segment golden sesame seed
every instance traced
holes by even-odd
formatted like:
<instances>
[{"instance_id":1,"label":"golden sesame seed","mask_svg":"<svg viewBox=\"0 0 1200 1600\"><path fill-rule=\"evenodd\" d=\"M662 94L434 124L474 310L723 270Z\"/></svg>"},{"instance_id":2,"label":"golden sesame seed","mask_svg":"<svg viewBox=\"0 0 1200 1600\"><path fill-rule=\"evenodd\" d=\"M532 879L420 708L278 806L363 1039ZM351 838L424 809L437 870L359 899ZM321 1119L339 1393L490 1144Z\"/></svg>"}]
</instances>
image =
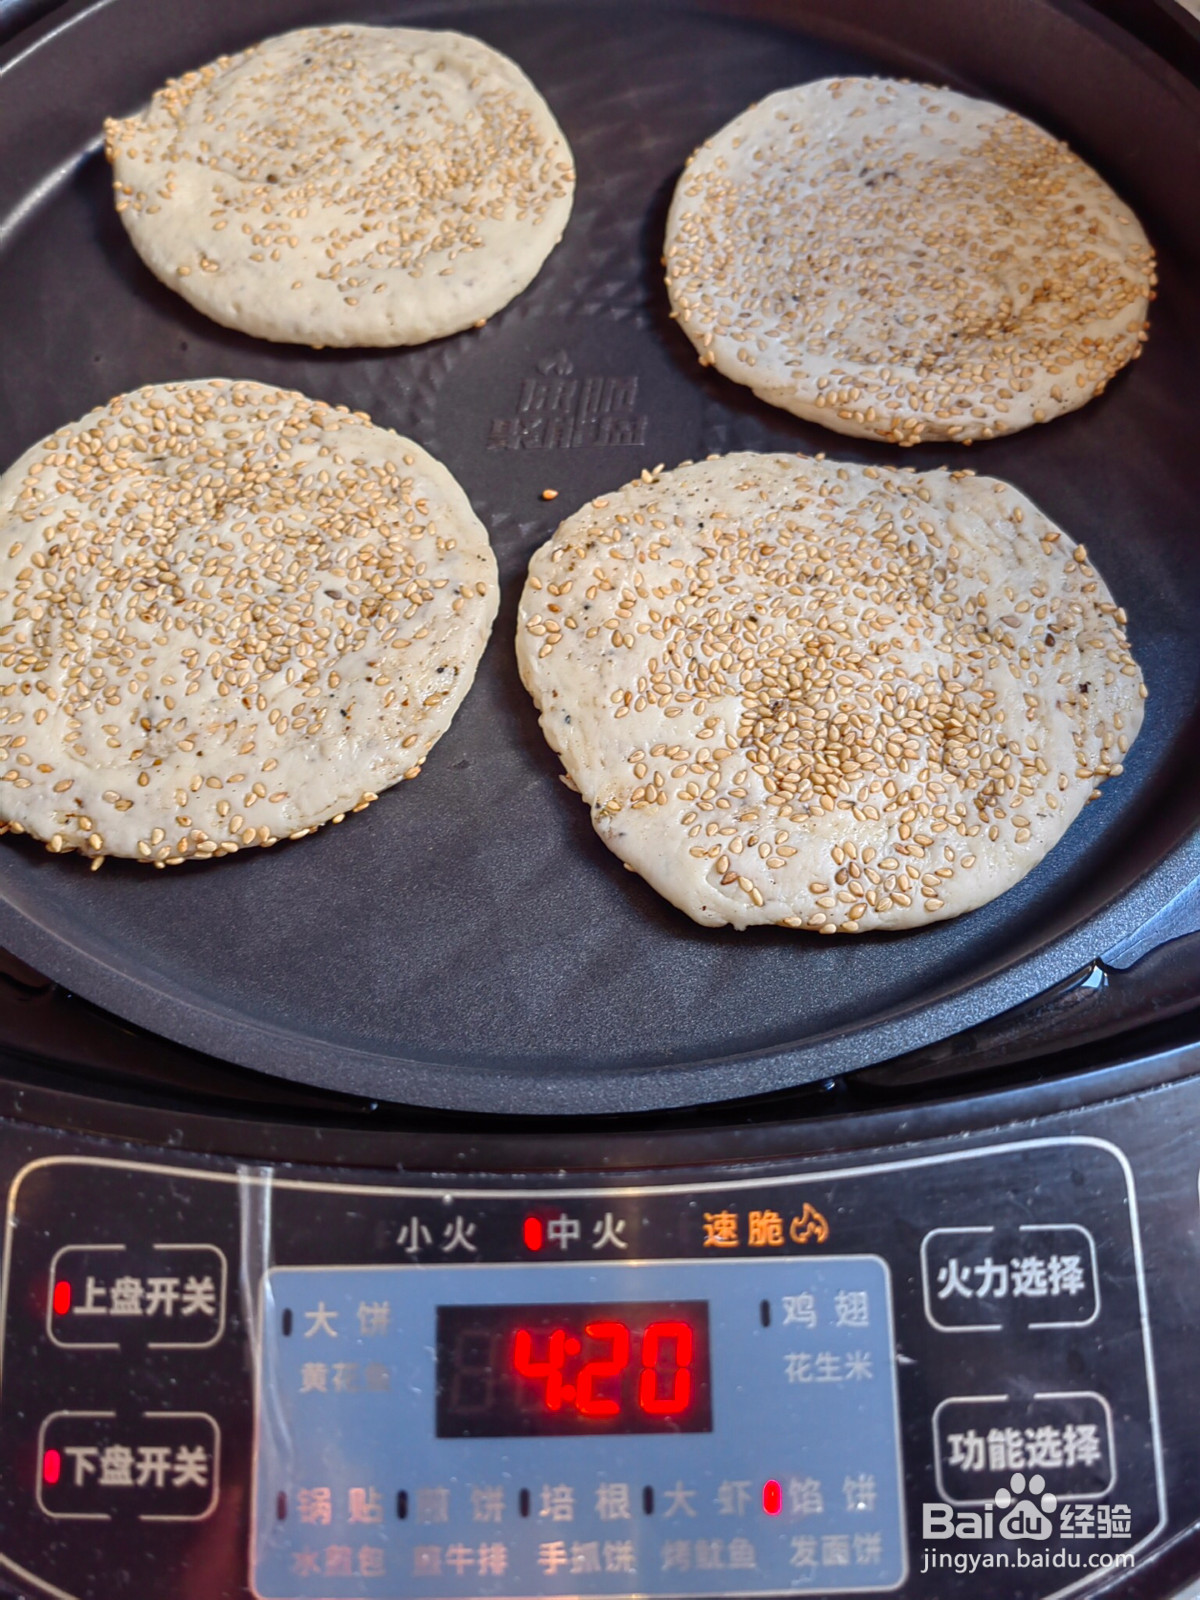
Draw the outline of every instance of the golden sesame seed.
<instances>
[{"instance_id":1,"label":"golden sesame seed","mask_svg":"<svg viewBox=\"0 0 1200 1600\"><path fill-rule=\"evenodd\" d=\"M1108 378L1139 353L1153 277L1153 254L1141 230L1100 177L1053 137L1013 112L948 92L878 78L807 83L741 114L689 161L676 190L664 262L673 313L702 360L796 414L908 447L928 437L968 442L1040 422L1101 392ZM929 97L954 107L960 134L938 141L928 131ZM1020 288L992 268L1000 257L1018 268ZM780 121L772 109L783 100L789 113Z\"/></svg>"},{"instance_id":2,"label":"golden sesame seed","mask_svg":"<svg viewBox=\"0 0 1200 1600\"><path fill-rule=\"evenodd\" d=\"M214 381L154 387L122 396L36 446L15 491L14 517L28 519L37 545L26 554L27 536L10 544L9 614L20 628L23 610L53 608L34 658L21 637L0 642L0 694L30 694L33 702L0 737L0 795L28 788L39 773L57 798L46 836L80 837L93 850L145 857L137 842L158 821L192 830L190 844L170 847L159 830L153 850L191 859L201 841L226 833L231 804L219 797L226 785L247 785L248 798L265 808L289 803L278 757L311 741L367 735L366 713L382 708L385 738L406 739L415 714L387 668L406 650L421 672L419 638L437 650L452 593L462 601L467 628L477 633L495 592L480 576L481 555L455 524L410 446L403 464L358 433L366 418L260 384ZM446 684L419 709L423 717L446 699L461 662L442 653L428 667L446 672ZM79 571L100 577L94 603L68 588ZM233 774L219 748L241 752L243 771ZM68 758L79 781L58 775ZM127 761L126 785L112 779ZM427 751L438 728L422 735Z\"/></svg>"},{"instance_id":3,"label":"golden sesame seed","mask_svg":"<svg viewBox=\"0 0 1200 1600\"><path fill-rule=\"evenodd\" d=\"M698 867L677 902L689 911L701 896L704 921L780 921L778 900L807 926L845 932L905 922L913 906L930 918L978 904L1029 867L1032 805L1042 799L1050 816L1071 780L1041 753L1044 725L1057 720L1055 674L1083 675L1073 664L1098 636L1117 669L1135 674L1099 767L1079 773L1079 783L1113 771L1134 700L1136 673L1114 606L1080 563L1048 559L1025 594L1009 578L995 548L1029 538L1017 525L1032 526L1034 547L1055 548L1049 523L1009 487L967 472L927 474L746 454L631 485L570 517L534 560L517 622L522 668L570 774L604 837L620 855L625 837L636 837L678 860L675 828L687 831L682 853ZM983 831L995 839L990 884L962 882L977 855L955 853ZM626 766L603 797L594 794L595 753L622 740ZM1038 823L1037 847L1044 852L1066 824ZM631 816L661 815L653 834L633 834ZM579 696L599 672L607 685L598 701ZM770 889L754 879L753 860L773 874ZM569 631L586 609L591 628ZM1029 733L1012 725L1018 705ZM770 897L771 918L753 915Z\"/></svg>"},{"instance_id":4,"label":"golden sesame seed","mask_svg":"<svg viewBox=\"0 0 1200 1600\"><path fill-rule=\"evenodd\" d=\"M430 307L446 332L483 323L499 305L494 267L502 243L508 269L534 268L557 239L568 215L575 178L569 150L537 94L506 61L481 43L446 34L434 57L399 29L334 26L278 36L165 83L142 113L105 123L106 154L113 167L117 206L139 247L201 194L213 235L212 252L175 269L180 291L208 311L217 295L227 319L231 303L224 279L250 268L260 306L307 289L303 311L282 317L287 336L319 347L357 333L356 343L395 344L427 336ZM414 310L413 280L423 280L423 297ZM464 274L457 264L466 256L475 270Z\"/></svg>"}]
</instances>

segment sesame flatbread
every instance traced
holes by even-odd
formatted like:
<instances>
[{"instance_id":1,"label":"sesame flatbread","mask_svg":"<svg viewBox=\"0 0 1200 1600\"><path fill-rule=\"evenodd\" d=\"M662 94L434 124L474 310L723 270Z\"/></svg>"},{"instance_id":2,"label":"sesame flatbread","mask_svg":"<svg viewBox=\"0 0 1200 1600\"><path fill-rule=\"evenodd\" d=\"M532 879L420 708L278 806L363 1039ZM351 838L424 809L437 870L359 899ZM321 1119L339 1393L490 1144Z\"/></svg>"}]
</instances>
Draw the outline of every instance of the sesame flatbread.
<instances>
[{"instance_id":1,"label":"sesame flatbread","mask_svg":"<svg viewBox=\"0 0 1200 1600\"><path fill-rule=\"evenodd\" d=\"M1012 485L963 472L890 470L801 457L736 453L635 482L577 511L533 557L518 616L518 660L546 736L581 794L604 843L670 901L703 926L770 923L828 933L903 928L948 918L985 903L1024 877L1059 839L1102 779L1117 773L1142 721L1143 683L1123 632L1124 617L1085 554Z\"/></svg>"},{"instance_id":2,"label":"sesame flatbread","mask_svg":"<svg viewBox=\"0 0 1200 1600\"><path fill-rule=\"evenodd\" d=\"M0 820L63 851L127 857L162 866L299 837L371 802L385 786L416 775L470 687L497 608L497 574L485 530L449 472L415 444L343 408L254 383L216 379L147 387L116 398L28 450L0 479Z\"/></svg>"},{"instance_id":3,"label":"sesame flatbread","mask_svg":"<svg viewBox=\"0 0 1200 1600\"><path fill-rule=\"evenodd\" d=\"M513 61L475 39L451 32L342 25L289 32L169 81L137 115L105 124L117 207L139 254L157 277L218 323L269 339L331 346L404 346L455 332L490 316L528 286L560 238L571 210L574 182L571 152L545 101Z\"/></svg>"},{"instance_id":4,"label":"sesame flatbread","mask_svg":"<svg viewBox=\"0 0 1200 1600\"><path fill-rule=\"evenodd\" d=\"M667 284L676 317L702 359L772 404L842 433L881 438L904 446L935 439L966 441L1007 433L1075 409L1102 392L1110 378L1141 351L1154 277L1153 253L1138 220L1094 170L1048 133L1012 111L947 90L908 82L855 78L823 80L773 94L729 123L695 152L678 182L666 230Z\"/></svg>"}]
</instances>

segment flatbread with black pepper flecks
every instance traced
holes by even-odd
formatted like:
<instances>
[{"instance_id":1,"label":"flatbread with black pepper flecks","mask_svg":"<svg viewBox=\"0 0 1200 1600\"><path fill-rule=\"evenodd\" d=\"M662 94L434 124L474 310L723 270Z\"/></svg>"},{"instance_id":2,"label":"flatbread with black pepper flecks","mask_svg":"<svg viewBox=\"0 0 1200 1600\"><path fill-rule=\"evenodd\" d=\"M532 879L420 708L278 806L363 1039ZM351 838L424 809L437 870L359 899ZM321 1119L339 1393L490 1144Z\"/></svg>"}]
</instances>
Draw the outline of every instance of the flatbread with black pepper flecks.
<instances>
[{"instance_id":1,"label":"flatbread with black pepper flecks","mask_svg":"<svg viewBox=\"0 0 1200 1600\"><path fill-rule=\"evenodd\" d=\"M415 776L472 683L499 602L496 566L484 529L452 475L420 447L348 410L260 384L214 379L150 386L116 398L32 447L0 479L0 820L61 850L171 864L299 837L372 801L383 787Z\"/></svg>"},{"instance_id":2,"label":"flatbread with black pepper flecks","mask_svg":"<svg viewBox=\"0 0 1200 1600\"><path fill-rule=\"evenodd\" d=\"M1063 144L1015 112L944 89L889 79L822 80L772 94L730 122L693 154L677 186L666 230L667 283L676 318L707 363L776 406L835 430L910 445L925 440L991 438L1073 410L1100 393L1113 375L1140 352L1154 277L1153 253L1137 218L1098 175Z\"/></svg>"},{"instance_id":3,"label":"flatbread with black pepper flecks","mask_svg":"<svg viewBox=\"0 0 1200 1600\"><path fill-rule=\"evenodd\" d=\"M1075 544L1010 484L964 472L889 470L800 457L742 453L684 466L595 500L567 520L533 558L518 615L518 661L547 737L588 806L603 842L674 904L702 925L771 923L829 933L907 927L953 916L989 901L1026 875L1060 838L1101 779L1116 773L1141 724L1144 688L1110 592Z\"/></svg>"},{"instance_id":4,"label":"flatbread with black pepper flecks","mask_svg":"<svg viewBox=\"0 0 1200 1600\"><path fill-rule=\"evenodd\" d=\"M479 41L453 32L343 25L286 33L169 81L140 113L105 125L118 210L139 254L158 277L218 323L274 340L336 346L391 346L418 343L465 328L499 310L530 283L565 229L575 188L571 152L544 100L514 62Z\"/></svg>"}]
</instances>

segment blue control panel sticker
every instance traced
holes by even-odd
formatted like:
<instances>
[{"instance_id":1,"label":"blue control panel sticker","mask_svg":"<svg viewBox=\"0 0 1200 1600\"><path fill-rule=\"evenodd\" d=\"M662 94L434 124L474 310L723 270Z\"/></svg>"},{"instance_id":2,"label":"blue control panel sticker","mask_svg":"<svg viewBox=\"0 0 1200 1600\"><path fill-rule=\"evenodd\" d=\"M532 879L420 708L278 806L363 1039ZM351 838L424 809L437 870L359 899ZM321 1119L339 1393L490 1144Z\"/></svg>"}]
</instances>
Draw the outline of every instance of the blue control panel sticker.
<instances>
[{"instance_id":1,"label":"blue control panel sticker","mask_svg":"<svg viewBox=\"0 0 1200 1600\"><path fill-rule=\"evenodd\" d=\"M880 1258L865 1256L788 1259L273 1269L263 1279L251 1580L261 1600L420 1597L655 1597L857 1592L897 1588L907 1573L889 1270Z\"/></svg>"}]
</instances>

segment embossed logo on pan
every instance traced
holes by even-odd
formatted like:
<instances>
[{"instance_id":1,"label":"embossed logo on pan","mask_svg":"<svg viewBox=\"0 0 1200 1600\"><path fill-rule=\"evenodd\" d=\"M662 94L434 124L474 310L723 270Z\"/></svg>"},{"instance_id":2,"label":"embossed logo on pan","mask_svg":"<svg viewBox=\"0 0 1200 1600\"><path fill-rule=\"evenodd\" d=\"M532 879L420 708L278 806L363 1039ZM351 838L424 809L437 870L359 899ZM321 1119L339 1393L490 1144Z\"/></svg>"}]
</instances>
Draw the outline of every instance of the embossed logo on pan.
<instances>
[{"instance_id":1,"label":"embossed logo on pan","mask_svg":"<svg viewBox=\"0 0 1200 1600\"><path fill-rule=\"evenodd\" d=\"M537 362L537 372L522 379L513 415L491 418L487 449L567 449L594 446L640 446L645 444L649 418L637 410L639 383L638 376L576 376L573 362L564 350Z\"/></svg>"}]
</instances>

